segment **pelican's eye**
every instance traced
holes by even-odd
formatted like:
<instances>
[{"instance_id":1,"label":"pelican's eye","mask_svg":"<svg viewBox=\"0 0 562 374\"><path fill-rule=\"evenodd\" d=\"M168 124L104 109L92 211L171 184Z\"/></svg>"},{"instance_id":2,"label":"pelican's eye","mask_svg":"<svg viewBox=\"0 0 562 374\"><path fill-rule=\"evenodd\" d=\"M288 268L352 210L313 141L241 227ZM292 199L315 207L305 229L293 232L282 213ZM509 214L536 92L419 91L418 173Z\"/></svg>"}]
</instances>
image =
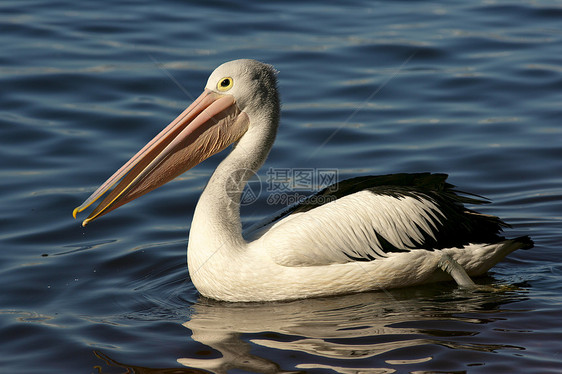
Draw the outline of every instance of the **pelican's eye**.
<instances>
[{"instance_id":1,"label":"pelican's eye","mask_svg":"<svg viewBox=\"0 0 562 374\"><path fill-rule=\"evenodd\" d=\"M222 92L229 90L233 85L233 80L231 77L227 77L222 79L221 79L217 85L217 89L220 91L224 91Z\"/></svg>"}]
</instances>

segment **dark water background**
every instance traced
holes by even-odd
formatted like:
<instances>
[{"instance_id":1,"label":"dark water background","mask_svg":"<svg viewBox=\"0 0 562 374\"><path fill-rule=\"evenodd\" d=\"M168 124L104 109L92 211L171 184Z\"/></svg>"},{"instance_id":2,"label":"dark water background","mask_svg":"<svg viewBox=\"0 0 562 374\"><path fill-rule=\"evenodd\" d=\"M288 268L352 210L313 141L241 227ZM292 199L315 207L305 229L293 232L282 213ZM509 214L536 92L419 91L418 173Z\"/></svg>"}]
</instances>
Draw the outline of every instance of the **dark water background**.
<instances>
[{"instance_id":1,"label":"dark water background","mask_svg":"<svg viewBox=\"0 0 562 374\"><path fill-rule=\"evenodd\" d=\"M562 35L562 4L557 1L503 1L437 2L383 1L317 2L293 1L253 2L199 1L57 1L5 0L0 3L0 365L1 373L168 373L223 372L390 373L397 372L562 373ZM447 172L455 186L493 199L480 211L501 216L513 225L506 236L530 235L537 242L533 250L516 252L477 282L493 285L495 292L463 292L448 283L408 289L285 303L237 305L202 300L189 280L186 265L187 236L195 203L212 170L224 155L217 155L170 184L106 216L84 230L71 216L72 209L200 93L210 72L220 63L237 58L255 58L277 66L283 103L282 123L276 144L260 176L269 168L336 168L340 179L356 175L422 171ZM280 207L268 204L265 192L242 212L248 224Z\"/></svg>"}]
</instances>

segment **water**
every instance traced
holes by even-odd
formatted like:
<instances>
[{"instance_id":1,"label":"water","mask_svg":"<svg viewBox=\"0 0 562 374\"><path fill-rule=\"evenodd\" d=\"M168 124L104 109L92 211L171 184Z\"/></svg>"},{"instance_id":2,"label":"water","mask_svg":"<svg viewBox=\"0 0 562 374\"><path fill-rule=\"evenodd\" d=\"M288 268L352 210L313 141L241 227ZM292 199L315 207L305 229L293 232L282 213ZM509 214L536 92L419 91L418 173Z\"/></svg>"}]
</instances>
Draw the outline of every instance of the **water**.
<instances>
[{"instance_id":1,"label":"water","mask_svg":"<svg viewBox=\"0 0 562 374\"><path fill-rule=\"evenodd\" d=\"M232 4L227 2L7 1L0 3L0 100L2 111L0 122L0 371L6 373L241 372L372 373L411 372L561 372L562 348L560 243L562 239L562 39L559 1L407 2L278 2ZM425 171L446 172L454 185L494 200L479 210L500 216L512 224L506 236L530 235L537 243L533 250L516 252L477 282L491 285L495 291L464 292L449 283L393 291L281 303L235 305L202 299L190 282L185 264L187 235L195 203L211 172L224 155L217 155L170 184L100 219L84 230L70 213L104 180L200 93L210 72L222 62L237 58L255 58L276 65L283 102L282 123L275 147L259 177L267 188L267 168L335 168L340 179L356 175ZM245 223L251 223L281 207L268 204L266 191L244 209Z\"/></svg>"}]
</instances>

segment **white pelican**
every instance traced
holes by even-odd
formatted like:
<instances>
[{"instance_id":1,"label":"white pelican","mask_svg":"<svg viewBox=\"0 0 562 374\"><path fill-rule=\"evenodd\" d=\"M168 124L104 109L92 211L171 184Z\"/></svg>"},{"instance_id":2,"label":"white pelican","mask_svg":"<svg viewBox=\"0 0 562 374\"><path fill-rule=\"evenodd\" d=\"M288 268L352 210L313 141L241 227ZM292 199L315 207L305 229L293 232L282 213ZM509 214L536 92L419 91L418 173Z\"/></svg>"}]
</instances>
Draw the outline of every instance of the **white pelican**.
<instances>
[{"instance_id":1,"label":"white pelican","mask_svg":"<svg viewBox=\"0 0 562 374\"><path fill-rule=\"evenodd\" d=\"M280 104L275 71L272 66L253 60L242 59L221 64L209 77L205 90L192 104L103 184L81 205L74 210L73 215L85 209L120 181L84 221L82 225L164 184L233 143L232 150L216 169L203 192L195 210L188 240L188 264L191 280L201 294L210 298L236 302L286 300L409 286L454 278L460 285L473 286L469 276L481 275L514 250L531 248L534 244L528 236L507 240L498 234L505 225L498 217L478 213L464 207L463 203L479 204L485 202L476 196L459 196L445 180L447 175L425 173L359 177L340 182L317 193L331 199L309 199L286 209L269 221L253 226L243 235L240 214L241 193L248 180L263 164L274 142L280 116Z\"/></svg>"}]
</instances>

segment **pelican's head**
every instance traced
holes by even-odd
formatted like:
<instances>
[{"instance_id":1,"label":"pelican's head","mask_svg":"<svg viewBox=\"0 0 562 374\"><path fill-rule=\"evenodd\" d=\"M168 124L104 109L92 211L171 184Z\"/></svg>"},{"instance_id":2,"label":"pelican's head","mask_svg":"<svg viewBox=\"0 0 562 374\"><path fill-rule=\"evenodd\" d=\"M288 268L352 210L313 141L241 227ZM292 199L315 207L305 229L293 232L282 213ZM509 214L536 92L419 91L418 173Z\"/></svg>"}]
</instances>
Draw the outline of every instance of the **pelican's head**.
<instances>
[{"instance_id":1,"label":"pelican's head","mask_svg":"<svg viewBox=\"0 0 562 374\"><path fill-rule=\"evenodd\" d=\"M240 110L247 113L251 117L255 117L257 121L261 115L278 115L279 111L279 101L277 89L276 71L273 67L255 60L247 59L241 59L227 62L216 68L210 76L205 89L220 94L232 95L235 99L237 105Z\"/></svg>"},{"instance_id":2,"label":"pelican's head","mask_svg":"<svg viewBox=\"0 0 562 374\"><path fill-rule=\"evenodd\" d=\"M231 61L221 65L212 73L202 94L182 113L107 180L81 205L73 210L73 216L90 206L118 182L117 186L110 192L83 222L83 226L100 216L170 181L209 157L223 150L231 144L241 139L248 132L256 130L252 127L261 123L278 125L279 102L276 85L276 72L271 66L257 61L244 59Z\"/></svg>"}]
</instances>

